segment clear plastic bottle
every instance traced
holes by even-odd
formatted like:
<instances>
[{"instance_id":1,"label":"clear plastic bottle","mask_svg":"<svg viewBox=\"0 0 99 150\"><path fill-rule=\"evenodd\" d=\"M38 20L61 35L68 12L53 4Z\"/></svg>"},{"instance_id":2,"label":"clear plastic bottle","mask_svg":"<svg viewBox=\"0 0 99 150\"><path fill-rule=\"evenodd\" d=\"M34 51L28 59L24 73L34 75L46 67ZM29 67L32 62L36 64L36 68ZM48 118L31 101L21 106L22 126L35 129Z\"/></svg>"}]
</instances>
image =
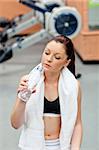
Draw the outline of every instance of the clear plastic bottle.
<instances>
[{"instance_id":1,"label":"clear plastic bottle","mask_svg":"<svg viewBox=\"0 0 99 150\"><path fill-rule=\"evenodd\" d=\"M33 91L33 87L35 87L39 81L41 76L41 73L43 69L42 70L42 65L41 64L37 66L30 72L28 82L28 88L23 90L18 93L18 96L22 101L27 102L29 99Z\"/></svg>"}]
</instances>

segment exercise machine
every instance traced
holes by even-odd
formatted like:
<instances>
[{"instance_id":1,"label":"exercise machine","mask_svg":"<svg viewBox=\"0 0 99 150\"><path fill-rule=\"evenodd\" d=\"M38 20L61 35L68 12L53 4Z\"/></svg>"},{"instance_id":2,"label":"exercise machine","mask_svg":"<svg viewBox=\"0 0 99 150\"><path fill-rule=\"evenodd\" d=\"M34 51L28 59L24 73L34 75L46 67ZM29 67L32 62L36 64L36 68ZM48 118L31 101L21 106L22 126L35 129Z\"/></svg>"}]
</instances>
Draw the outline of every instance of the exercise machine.
<instances>
[{"instance_id":1,"label":"exercise machine","mask_svg":"<svg viewBox=\"0 0 99 150\"><path fill-rule=\"evenodd\" d=\"M73 38L76 36L77 36L81 29L81 17L78 11L73 7L65 6L64 2L60 0L54 0L56 1L48 0L41 0L37 1L31 0L20 0L17 2L19 2L29 7L34 11L34 15L28 20L25 21L18 25L16 25L8 29L7 28L6 35L7 39L8 39L13 36L30 27L36 25L34 24L40 23L42 24L42 28L37 32L30 35L24 38L19 38L14 44L5 46L7 45L5 43L4 47L3 45L0 51L0 63L1 63L9 59L13 56L13 51L18 50L23 50L28 47L38 42L47 37L52 37L57 35L62 34L71 38ZM2 44L2 41L1 42Z\"/></svg>"}]
</instances>

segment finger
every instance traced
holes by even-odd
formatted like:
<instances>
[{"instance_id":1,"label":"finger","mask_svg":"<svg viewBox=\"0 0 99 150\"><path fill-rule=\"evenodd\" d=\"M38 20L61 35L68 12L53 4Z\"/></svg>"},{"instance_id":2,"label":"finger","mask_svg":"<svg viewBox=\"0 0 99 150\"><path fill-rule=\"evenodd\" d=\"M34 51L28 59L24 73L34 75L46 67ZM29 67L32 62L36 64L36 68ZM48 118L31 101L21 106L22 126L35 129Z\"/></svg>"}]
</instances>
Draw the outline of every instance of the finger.
<instances>
[{"instance_id":1,"label":"finger","mask_svg":"<svg viewBox=\"0 0 99 150\"><path fill-rule=\"evenodd\" d=\"M21 85L17 88L20 89L27 89L27 86L23 86Z\"/></svg>"},{"instance_id":2,"label":"finger","mask_svg":"<svg viewBox=\"0 0 99 150\"><path fill-rule=\"evenodd\" d=\"M28 86L28 83L23 81L22 82L21 81L19 85L26 86Z\"/></svg>"},{"instance_id":3,"label":"finger","mask_svg":"<svg viewBox=\"0 0 99 150\"><path fill-rule=\"evenodd\" d=\"M21 80L26 81L28 81L29 75L26 75L22 77Z\"/></svg>"},{"instance_id":4,"label":"finger","mask_svg":"<svg viewBox=\"0 0 99 150\"><path fill-rule=\"evenodd\" d=\"M20 87L17 89L17 93L18 93L22 91L28 89L24 87Z\"/></svg>"}]
</instances>

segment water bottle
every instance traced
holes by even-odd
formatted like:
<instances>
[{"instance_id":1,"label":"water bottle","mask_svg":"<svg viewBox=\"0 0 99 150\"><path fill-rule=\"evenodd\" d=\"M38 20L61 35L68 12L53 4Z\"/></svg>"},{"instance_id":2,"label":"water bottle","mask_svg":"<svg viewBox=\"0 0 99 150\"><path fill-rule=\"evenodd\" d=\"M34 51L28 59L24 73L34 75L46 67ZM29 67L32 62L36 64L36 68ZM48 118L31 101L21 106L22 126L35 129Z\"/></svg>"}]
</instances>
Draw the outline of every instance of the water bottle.
<instances>
[{"instance_id":1,"label":"water bottle","mask_svg":"<svg viewBox=\"0 0 99 150\"><path fill-rule=\"evenodd\" d=\"M36 87L36 86L39 81L41 76L41 72L43 71L41 64L39 65L32 70L29 75L28 84L28 88L23 90L19 92L18 96L22 101L27 102L29 99L33 91L33 88Z\"/></svg>"}]
</instances>

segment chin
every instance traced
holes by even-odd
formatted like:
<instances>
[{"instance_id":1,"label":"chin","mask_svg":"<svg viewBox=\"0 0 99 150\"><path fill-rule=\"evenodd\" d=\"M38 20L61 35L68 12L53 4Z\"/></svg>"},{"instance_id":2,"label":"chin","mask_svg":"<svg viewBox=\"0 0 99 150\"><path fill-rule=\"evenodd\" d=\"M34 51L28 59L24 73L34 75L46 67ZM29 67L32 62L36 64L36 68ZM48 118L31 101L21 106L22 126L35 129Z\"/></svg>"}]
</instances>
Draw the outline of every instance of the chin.
<instances>
[{"instance_id":1,"label":"chin","mask_svg":"<svg viewBox=\"0 0 99 150\"><path fill-rule=\"evenodd\" d=\"M47 65L43 65L43 69L46 70L51 70L51 68Z\"/></svg>"},{"instance_id":2,"label":"chin","mask_svg":"<svg viewBox=\"0 0 99 150\"><path fill-rule=\"evenodd\" d=\"M45 67L43 67L44 71L51 71L51 70Z\"/></svg>"}]
</instances>

